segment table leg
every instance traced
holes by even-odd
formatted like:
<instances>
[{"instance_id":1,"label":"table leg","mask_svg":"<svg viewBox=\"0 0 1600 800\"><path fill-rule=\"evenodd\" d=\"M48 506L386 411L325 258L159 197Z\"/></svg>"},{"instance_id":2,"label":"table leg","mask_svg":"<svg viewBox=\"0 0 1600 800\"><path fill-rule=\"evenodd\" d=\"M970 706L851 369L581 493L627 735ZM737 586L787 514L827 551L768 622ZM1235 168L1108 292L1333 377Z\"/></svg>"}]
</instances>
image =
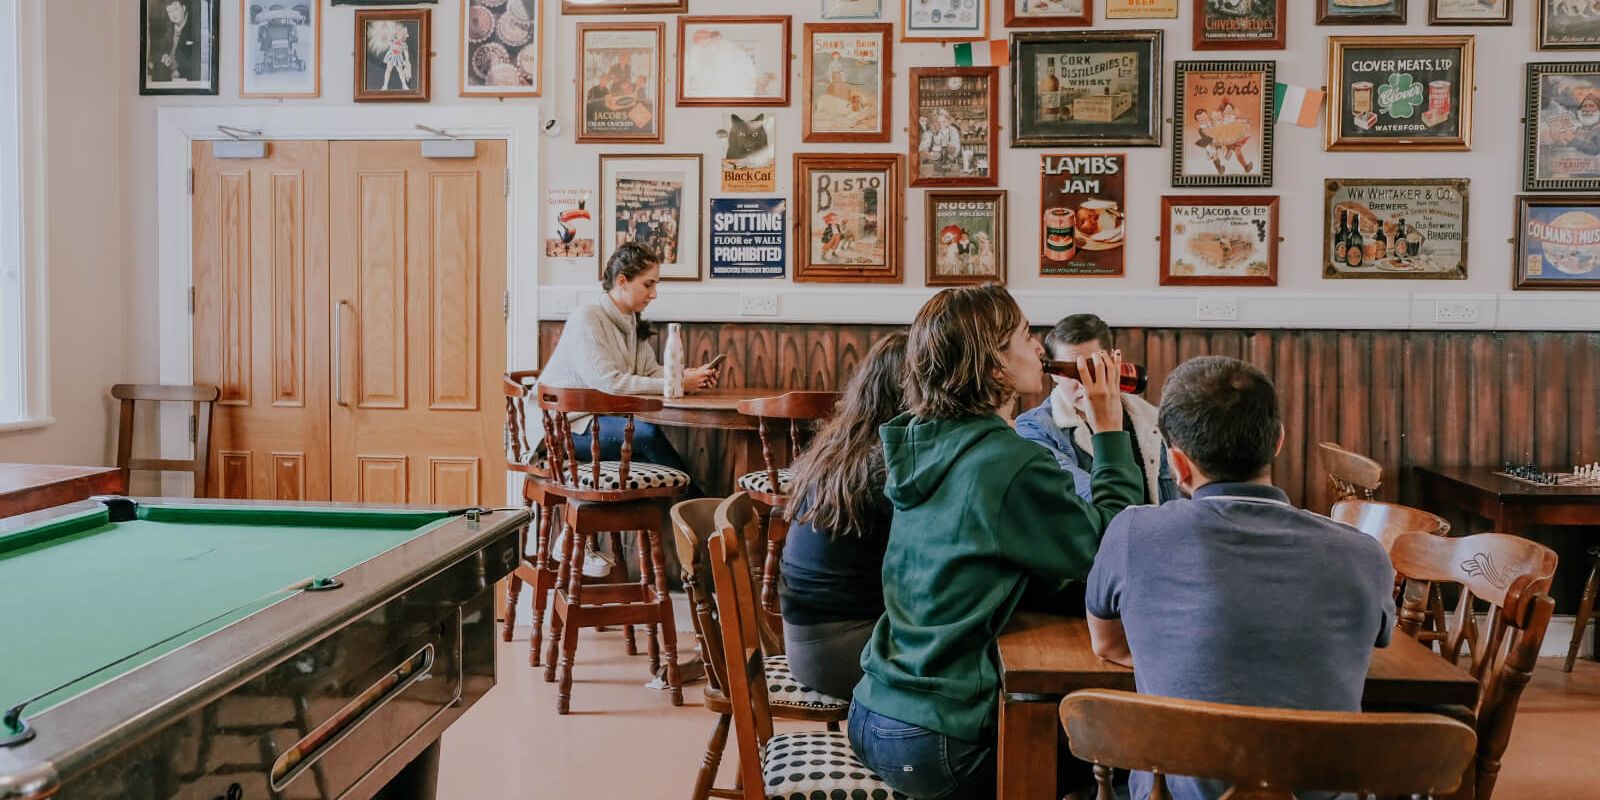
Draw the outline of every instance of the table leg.
<instances>
[{"instance_id":1,"label":"table leg","mask_svg":"<svg viewBox=\"0 0 1600 800\"><path fill-rule=\"evenodd\" d=\"M1052 699L1016 699L1001 692L998 731L997 797L1007 800L1056 800L1058 708L1060 704Z\"/></svg>"}]
</instances>

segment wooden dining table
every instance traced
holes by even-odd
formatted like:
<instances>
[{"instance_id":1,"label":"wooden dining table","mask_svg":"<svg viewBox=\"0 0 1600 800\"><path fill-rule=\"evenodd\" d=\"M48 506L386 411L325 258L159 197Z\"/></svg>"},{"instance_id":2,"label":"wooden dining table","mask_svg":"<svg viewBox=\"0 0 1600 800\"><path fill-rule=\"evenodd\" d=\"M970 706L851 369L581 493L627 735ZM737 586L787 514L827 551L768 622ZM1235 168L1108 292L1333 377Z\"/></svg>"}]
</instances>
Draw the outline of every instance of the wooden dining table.
<instances>
[{"instance_id":1,"label":"wooden dining table","mask_svg":"<svg viewBox=\"0 0 1600 800\"><path fill-rule=\"evenodd\" d=\"M1060 729L1058 710L1062 697L1076 690L1093 688L1135 690L1133 670L1102 660L1092 652L1085 619L1022 611L1014 616L998 639L1002 683L999 711L997 797L1013 800L1057 800L1060 796L1057 785ZM1476 702L1479 684L1464 670L1449 663L1413 639L1396 634L1388 648L1374 648L1363 695L1364 704L1471 708Z\"/></svg>"},{"instance_id":2,"label":"wooden dining table","mask_svg":"<svg viewBox=\"0 0 1600 800\"><path fill-rule=\"evenodd\" d=\"M784 390L765 388L720 388L679 397L663 399L663 407L660 411L637 414L637 418L661 426L724 431L727 435L727 452L734 479L764 466L758 419L740 413L737 408L740 401L782 395Z\"/></svg>"},{"instance_id":3,"label":"wooden dining table","mask_svg":"<svg viewBox=\"0 0 1600 800\"><path fill-rule=\"evenodd\" d=\"M115 467L77 466L41 464L0 463L0 518L27 513L85 499L98 494L121 494L126 490L121 470Z\"/></svg>"}]
</instances>

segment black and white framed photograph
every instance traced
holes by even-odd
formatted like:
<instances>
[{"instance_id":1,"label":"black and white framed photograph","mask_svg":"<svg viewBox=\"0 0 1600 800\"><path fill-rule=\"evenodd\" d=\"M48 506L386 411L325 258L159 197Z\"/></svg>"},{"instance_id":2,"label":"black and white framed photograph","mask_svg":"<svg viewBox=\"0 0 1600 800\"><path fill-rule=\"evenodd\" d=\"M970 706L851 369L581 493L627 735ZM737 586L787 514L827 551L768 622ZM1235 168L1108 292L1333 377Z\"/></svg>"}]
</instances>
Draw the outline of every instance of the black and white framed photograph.
<instances>
[{"instance_id":1,"label":"black and white framed photograph","mask_svg":"<svg viewBox=\"0 0 1600 800\"><path fill-rule=\"evenodd\" d=\"M599 155L600 171L598 217L600 253L599 264L604 265L617 247L627 242L636 242L651 248L659 258L661 278L665 280L700 280L700 254L703 200L701 154L607 154Z\"/></svg>"},{"instance_id":2,"label":"black and white framed photograph","mask_svg":"<svg viewBox=\"0 0 1600 800\"><path fill-rule=\"evenodd\" d=\"M220 58L217 33L220 22L220 0L142 0L140 25L142 62L140 76L140 95L217 95Z\"/></svg>"},{"instance_id":3,"label":"black and white framed photograph","mask_svg":"<svg viewBox=\"0 0 1600 800\"><path fill-rule=\"evenodd\" d=\"M293 2L268 2L264 0L242 0L240 19L240 96L246 97L310 98L320 96L322 11L316 0L297 0Z\"/></svg>"}]
</instances>

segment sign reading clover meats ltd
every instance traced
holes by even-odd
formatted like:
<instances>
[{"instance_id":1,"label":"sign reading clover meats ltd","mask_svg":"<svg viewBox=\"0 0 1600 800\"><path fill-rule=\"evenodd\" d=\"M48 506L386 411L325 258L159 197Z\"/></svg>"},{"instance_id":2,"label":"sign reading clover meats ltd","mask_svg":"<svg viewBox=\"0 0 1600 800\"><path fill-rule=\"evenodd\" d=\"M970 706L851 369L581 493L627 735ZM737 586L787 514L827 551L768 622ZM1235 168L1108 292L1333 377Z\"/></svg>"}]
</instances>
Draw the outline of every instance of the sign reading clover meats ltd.
<instances>
[{"instance_id":1,"label":"sign reading clover meats ltd","mask_svg":"<svg viewBox=\"0 0 1600 800\"><path fill-rule=\"evenodd\" d=\"M1428 37L1330 37L1330 112L1327 118L1327 146L1329 150L1470 150L1472 121L1474 38L1470 36L1436 36Z\"/></svg>"}]
</instances>

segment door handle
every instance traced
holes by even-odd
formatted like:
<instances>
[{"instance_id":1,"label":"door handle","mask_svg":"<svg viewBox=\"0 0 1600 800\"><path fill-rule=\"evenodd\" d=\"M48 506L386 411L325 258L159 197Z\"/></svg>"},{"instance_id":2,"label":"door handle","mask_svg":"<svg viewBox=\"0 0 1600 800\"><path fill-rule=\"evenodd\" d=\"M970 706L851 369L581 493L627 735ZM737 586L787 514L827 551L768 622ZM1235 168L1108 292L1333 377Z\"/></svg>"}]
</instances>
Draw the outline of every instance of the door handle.
<instances>
[{"instance_id":1,"label":"door handle","mask_svg":"<svg viewBox=\"0 0 1600 800\"><path fill-rule=\"evenodd\" d=\"M342 343L343 317L342 312L344 308L352 305L346 300L340 299L334 305L332 311L332 322L334 330L333 347L333 359L334 371L333 376L335 400L336 404L342 406L348 405L344 397L342 374L343 352Z\"/></svg>"}]
</instances>

